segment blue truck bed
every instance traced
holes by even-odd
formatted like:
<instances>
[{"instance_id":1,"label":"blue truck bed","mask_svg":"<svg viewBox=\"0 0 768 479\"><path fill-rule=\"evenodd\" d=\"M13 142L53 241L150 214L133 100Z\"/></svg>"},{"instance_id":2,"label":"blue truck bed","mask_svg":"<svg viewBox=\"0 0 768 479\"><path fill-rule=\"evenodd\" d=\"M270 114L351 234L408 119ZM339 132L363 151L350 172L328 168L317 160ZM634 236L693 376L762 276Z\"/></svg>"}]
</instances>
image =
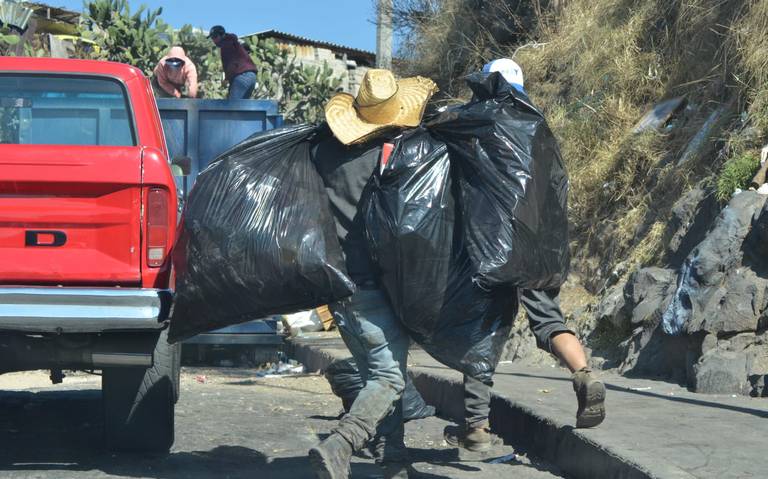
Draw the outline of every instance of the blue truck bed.
<instances>
[{"instance_id":1,"label":"blue truck bed","mask_svg":"<svg viewBox=\"0 0 768 479\"><path fill-rule=\"evenodd\" d=\"M188 157L191 161L191 170L189 176L175 178L184 198L194 182L195 177L216 157L238 143L254 134L282 126L283 120L279 114L277 102L273 100L212 100L190 99L156 99L159 109L167 144L171 158ZM280 344L282 339L277 333L277 318L265 318L226 328L191 338L184 343L192 344Z\"/></svg>"}]
</instances>

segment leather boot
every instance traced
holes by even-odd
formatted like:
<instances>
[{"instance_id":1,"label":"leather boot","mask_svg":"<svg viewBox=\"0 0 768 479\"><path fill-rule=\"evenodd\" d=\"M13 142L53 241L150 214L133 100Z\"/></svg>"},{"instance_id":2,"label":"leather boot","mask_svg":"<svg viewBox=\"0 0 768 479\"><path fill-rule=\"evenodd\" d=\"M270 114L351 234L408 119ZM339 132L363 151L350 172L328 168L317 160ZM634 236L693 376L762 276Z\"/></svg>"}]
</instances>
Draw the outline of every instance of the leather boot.
<instances>
[{"instance_id":1,"label":"leather boot","mask_svg":"<svg viewBox=\"0 0 768 479\"><path fill-rule=\"evenodd\" d=\"M447 426L444 430L444 439L450 446L463 448L473 452L480 452L487 451L491 448L492 442L492 438L488 421L484 421L472 425L454 426Z\"/></svg>"},{"instance_id":2,"label":"leather boot","mask_svg":"<svg viewBox=\"0 0 768 479\"><path fill-rule=\"evenodd\" d=\"M604 403L606 394L606 389L603 383L597 379L589 368L583 368L572 375L573 388L576 393L578 403L578 407L576 417L576 428L589 428L594 427L602 423L605 417L605 407Z\"/></svg>"},{"instance_id":3,"label":"leather boot","mask_svg":"<svg viewBox=\"0 0 768 479\"><path fill-rule=\"evenodd\" d=\"M309 451L309 457L311 465L318 479L348 479L350 472L350 462L353 451L352 447L347 440L337 433L333 433L320 443Z\"/></svg>"}]
</instances>

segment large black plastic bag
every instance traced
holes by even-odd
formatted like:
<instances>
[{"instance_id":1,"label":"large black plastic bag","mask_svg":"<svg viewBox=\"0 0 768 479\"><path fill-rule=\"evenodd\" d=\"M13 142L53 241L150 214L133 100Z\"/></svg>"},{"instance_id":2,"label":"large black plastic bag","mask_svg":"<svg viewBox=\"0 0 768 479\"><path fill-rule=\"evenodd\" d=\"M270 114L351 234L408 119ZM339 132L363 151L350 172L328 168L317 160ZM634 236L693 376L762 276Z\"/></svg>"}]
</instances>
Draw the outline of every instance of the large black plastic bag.
<instances>
[{"instance_id":1,"label":"large black plastic bag","mask_svg":"<svg viewBox=\"0 0 768 479\"><path fill-rule=\"evenodd\" d=\"M371 252L380 271L380 280L397 315L415 339L429 354L448 366L481 380L491 379L499 360L517 310L516 291L512 288L497 288L489 292L476 285L472 279L474 270L467 251L462 231L462 216L457 206L453 172L446 145L422 128L405 132L396 142L394 150L385 168L372 178L365 198L364 209L367 235Z\"/></svg>"},{"instance_id":2,"label":"large black plastic bag","mask_svg":"<svg viewBox=\"0 0 768 479\"><path fill-rule=\"evenodd\" d=\"M499 73L489 75L478 73L469 77L468 83L475 96L470 103L444 111L426 125L432 133L447 144L453 165L459 169L461 206L465 219L464 228L468 251L476 270L475 281L485 289L505 284L530 289L549 289L559 287L565 281L569 268L567 205L568 179L556 140L541 113L531 104L530 100L507 83Z\"/></svg>"},{"instance_id":3,"label":"large black plastic bag","mask_svg":"<svg viewBox=\"0 0 768 479\"><path fill-rule=\"evenodd\" d=\"M176 299L171 321L170 341L178 341L199 333L274 314L287 314L334 302L354 293L354 284L347 277L326 192L309 154L316 128L304 125L276 130L253 136L223 154L199 175L185 208L173 257L176 274Z\"/></svg>"},{"instance_id":4,"label":"large black plastic bag","mask_svg":"<svg viewBox=\"0 0 768 479\"><path fill-rule=\"evenodd\" d=\"M334 394L342 399L344 410L348 412L357 396L365 385L353 357L334 361L325 369L325 376L328 381ZM403 408L403 419L407 421L434 416L436 412L435 407L427 405L411 380L410 376L406 375L405 389L402 396Z\"/></svg>"}]
</instances>

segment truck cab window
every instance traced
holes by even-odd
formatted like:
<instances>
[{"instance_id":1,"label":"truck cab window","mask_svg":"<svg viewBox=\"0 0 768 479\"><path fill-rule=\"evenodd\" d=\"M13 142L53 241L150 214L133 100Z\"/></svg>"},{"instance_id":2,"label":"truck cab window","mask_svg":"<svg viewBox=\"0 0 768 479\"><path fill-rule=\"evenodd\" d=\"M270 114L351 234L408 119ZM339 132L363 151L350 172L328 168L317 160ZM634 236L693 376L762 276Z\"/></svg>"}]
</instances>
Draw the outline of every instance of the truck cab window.
<instances>
[{"instance_id":1,"label":"truck cab window","mask_svg":"<svg viewBox=\"0 0 768 479\"><path fill-rule=\"evenodd\" d=\"M132 118L123 86L118 81L105 78L91 78L85 77L20 74L0 75L0 142L7 144L122 146L132 146L136 144Z\"/></svg>"}]
</instances>

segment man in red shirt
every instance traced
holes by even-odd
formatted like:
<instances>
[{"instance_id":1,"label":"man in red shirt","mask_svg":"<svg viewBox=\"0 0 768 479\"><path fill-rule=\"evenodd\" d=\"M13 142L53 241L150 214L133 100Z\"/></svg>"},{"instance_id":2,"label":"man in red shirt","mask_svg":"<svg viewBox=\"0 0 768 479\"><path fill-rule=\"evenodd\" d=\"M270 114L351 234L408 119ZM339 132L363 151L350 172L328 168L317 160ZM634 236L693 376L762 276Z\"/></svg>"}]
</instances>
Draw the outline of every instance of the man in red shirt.
<instances>
[{"instance_id":1,"label":"man in red shirt","mask_svg":"<svg viewBox=\"0 0 768 479\"><path fill-rule=\"evenodd\" d=\"M229 83L228 99L247 99L252 96L256 83L256 67L249 54L241 44L237 36L231 33L227 33L223 26L218 25L210 28L209 37L220 49L222 61L226 79Z\"/></svg>"}]
</instances>

